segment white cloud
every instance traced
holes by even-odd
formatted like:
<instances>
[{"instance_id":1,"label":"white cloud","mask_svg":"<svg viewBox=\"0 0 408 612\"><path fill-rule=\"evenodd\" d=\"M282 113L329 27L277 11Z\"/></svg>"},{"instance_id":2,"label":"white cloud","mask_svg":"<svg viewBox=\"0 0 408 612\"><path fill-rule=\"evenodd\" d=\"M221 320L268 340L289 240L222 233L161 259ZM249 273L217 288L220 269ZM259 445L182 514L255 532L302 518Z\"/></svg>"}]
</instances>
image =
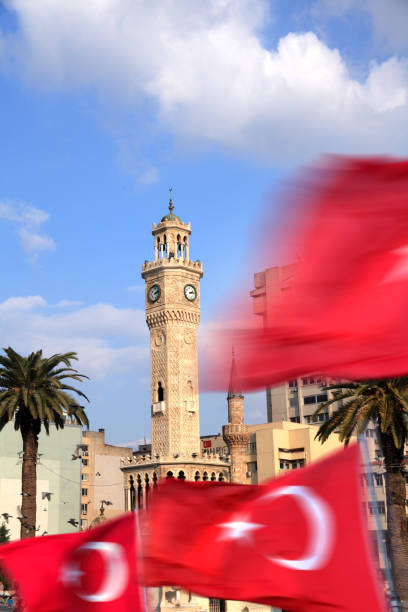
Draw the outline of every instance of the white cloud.
<instances>
[{"instance_id":1,"label":"white cloud","mask_svg":"<svg viewBox=\"0 0 408 612\"><path fill-rule=\"evenodd\" d=\"M128 292L140 293L144 292L144 288L145 289L143 285L133 285L126 287L125 291L126 290Z\"/></svg>"},{"instance_id":2,"label":"white cloud","mask_svg":"<svg viewBox=\"0 0 408 612\"><path fill-rule=\"evenodd\" d=\"M48 250L54 250L56 247L54 240L41 232L41 225L49 219L49 214L45 211L23 203L10 203L0 202L0 219L14 223L17 226L21 244L24 249L32 259L41 251Z\"/></svg>"},{"instance_id":3,"label":"white cloud","mask_svg":"<svg viewBox=\"0 0 408 612\"><path fill-rule=\"evenodd\" d=\"M408 67L406 59L395 57L382 64L371 64L367 80L360 82L351 78L348 66L338 50L329 48L313 33L289 33L270 49L258 31L263 27L268 3L264 0L209 0L202 2L187 0L151 0L147 3L128 0L83 1L79 0L9 0L9 5L18 13L20 29L12 40L8 37L9 50L25 76L43 87L72 88L96 88L110 102L136 111L142 103L148 103L149 115L179 138L194 146L215 145L246 154L253 154L275 162L298 162L321 151L407 153L406 126L408 122ZM147 183L155 180L157 170L122 144L122 163ZM376 6L385 5L376 0Z\"/></svg>"},{"instance_id":4,"label":"white cloud","mask_svg":"<svg viewBox=\"0 0 408 612\"><path fill-rule=\"evenodd\" d=\"M46 301L40 296L28 296L26 297L17 297L9 298L0 304L0 312L5 313L5 312L22 311L33 310L34 308L46 306Z\"/></svg>"},{"instance_id":5,"label":"white cloud","mask_svg":"<svg viewBox=\"0 0 408 612\"><path fill-rule=\"evenodd\" d=\"M60 308L67 308L84 305L82 301L75 300L61 299L56 305L55 303L55 307Z\"/></svg>"},{"instance_id":6,"label":"white cloud","mask_svg":"<svg viewBox=\"0 0 408 612\"><path fill-rule=\"evenodd\" d=\"M102 379L115 373L134 372L137 378L138 367L142 369L141 375L145 375L144 367L148 359L148 334L144 319L144 313L138 310L122 309L106 304L97 304L68 312L50 312L50 307L40 295L26 297L11 297L0 304L0 335L2 339L2 346L11 346L23 354L42 348L46 354L69 351L77 351L79 358L78 369L93 379Z\"/></svg>"}]
</instances>

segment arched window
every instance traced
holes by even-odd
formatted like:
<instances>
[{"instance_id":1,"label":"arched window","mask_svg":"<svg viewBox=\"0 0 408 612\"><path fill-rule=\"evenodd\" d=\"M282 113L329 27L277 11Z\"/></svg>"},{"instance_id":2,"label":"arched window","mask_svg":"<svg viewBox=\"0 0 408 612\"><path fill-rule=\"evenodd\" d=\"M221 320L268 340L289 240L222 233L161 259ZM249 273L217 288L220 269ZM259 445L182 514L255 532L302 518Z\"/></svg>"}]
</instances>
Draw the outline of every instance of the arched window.
<instances>
[{"instance_id":1,"label":"arched window","mask_svg":"<svg viewBox=\"0 0 408 612\"><path fill-rule=\"evenodd\" d=\"M224 481L224 475L221 473L219 473L219 478L217 479L221 482Z\"/></svg>"},{"instance_id":2,"label":"arched window","mask_svg":"<svg viewBox=\"0 0 408 612\"><path fill-rule=\"evenodd\" d=\"M145 493L146 507L147 509L149 504L150 498L149 500L150 494L150 480L148 475L146 472L145 477Z\"/></svg>"},{"instance_id":3,"label":"arched window","mask_svg":"<svg viewBox=\"0 0 408 612\"><path fill-rule=\"evenodd\" d=\"M199 481L200 479L200 475L199 471L196 471L194 478L195 481Z\"/></svg>"},{"instance_id":4,"label":"arched window","mask_svg":"<svg viewBox=\"0 0 408 612\"><path fill-rule=\"evenodd\" d=\"M216 474L213 472L211 475L211 481L216 481Z\"/></svg>"},{"instance_id":5,"label":"arched window","mask_svg":"<svg viewBox=\"0 0 408 612\"><path fill-rule=\"evenodd\" d=\"M130 476L129 480L130 500L130 508L133 512L136 508L136 491L135 489L133 476Z\"/></svg>"},{"instance_id":6,"label":"arched window","mask_svg":"<svg viewBox=\"0 0 408 612\"><path fill-rule=\"evenodd\" d=\"M158 382L158 389L157 394L158 400L156 401L160 402L164 401L164 390L161 382Z\"/></svg>"},{"instance_id":7,"label":"arched window","mask_svg":"<svg viewBox=\"0 0 408 612\"><path fill-rule=\"evenodd\" d=\"M185 480L186 478L184 471L180 470L182 471L179 471L178 478L179 479Z\"/></svg>"},{"instance_id":8,"label":"arched window","mask_svg":"<svg viewBox=\"0 0 408 612\"><path fill-rule=\"evenodd\" d=\"M143 503L143 498L142 481L140 475L138 475L137 478L137 504L139 509L142 509Z\"/></svg>"},{"instance_id":9,"label":"arched window","mask_svg":"<svg viewBox=\"0 0 408 612\"><path fill-rule=\"evenodd\" d=\"M173 475L173 472L172 471L168 471L166 477L167 479L175 477Z\"/></svg>"},{"instance_id":10,"label":"arched window","mask_svg":"<svg viewBox=\"0 0 408 612\"><path fill-rule=\"evenodd\" d=\"M167 253L167 238L165 233L163 239L164 244L163 249L165 256Z\"/></svg>"},{"instance_id":11,"label":"arched window","mask_svg":"<svg viewBox=\"0 0 408 612\"><path fill-rule=\"evenodd\" d=\"M205 472L203 474L203 481L207 481L208 479L208 474L209 473Z\"/></svg>"},{"instance_id":12,"label":"arched window","mask_svg":"<svg viewBox=\"0 0 408 612\"><path fill-rule=\"evenodd\" d=\"M179 233L177 236L177 256L179 257L181 255L182 251L181 242L181 237Z\"/></svg>"}]
</instances>

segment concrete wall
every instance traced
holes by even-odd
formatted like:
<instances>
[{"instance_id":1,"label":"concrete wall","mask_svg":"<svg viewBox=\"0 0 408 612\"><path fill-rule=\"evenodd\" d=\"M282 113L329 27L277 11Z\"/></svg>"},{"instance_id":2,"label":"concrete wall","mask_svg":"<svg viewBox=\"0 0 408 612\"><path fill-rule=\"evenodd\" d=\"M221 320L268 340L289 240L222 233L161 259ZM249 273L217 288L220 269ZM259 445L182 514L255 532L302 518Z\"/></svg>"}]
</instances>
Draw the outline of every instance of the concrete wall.
<instances>
[{"instance_id":1,"label":"concrete wall","mask_svg":"<svg viewBox=\"0 0 408 612\"><path fill-rule=\"evenodd\" d=\"M54 426L50 424L50 436L46 435L45 430L41 431L39 438L39 451L40 457L37 466L37 535L42 535L45 530L48 534L69 533L78 531L79 527L75 527L66 521L72 518L79 522L80 514L80 498L81 466L79 461L73 461L72 457L81 441L81 426L67 424L63 430L56 430ZM14 430L13 423L9 423L0 433L0 515L7 512L11 515L8 526L10 530L11 539L18 539L20 535L20 522L15 518L21 514L21 460L18 455L22 450L22 441L20 432ZM51 500L42 499L41 492L52 492Z\"/></svg>"}]
</instances>

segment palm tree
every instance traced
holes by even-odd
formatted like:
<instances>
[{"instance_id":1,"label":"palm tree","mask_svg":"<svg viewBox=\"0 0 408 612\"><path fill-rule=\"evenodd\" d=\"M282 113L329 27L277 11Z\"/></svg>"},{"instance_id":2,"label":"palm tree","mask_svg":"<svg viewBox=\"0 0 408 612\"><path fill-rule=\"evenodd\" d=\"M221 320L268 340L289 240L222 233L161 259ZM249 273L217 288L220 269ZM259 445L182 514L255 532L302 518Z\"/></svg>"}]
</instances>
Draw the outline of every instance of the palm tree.
<instances>
[{"instance_id":1,"label":"palm tree","mask_svg":"<svg viewBox=\"0 0 408 612\"><path fill-rule=\"evenodd\" d=\"M338 406L329 419L320 426L316 436L323 444L334 431L339 432L339 439L347 444L354 433L359 434L363 432L370 421L377 425L384 458L387 512L387 525L390 548L390 554L397 594L401 600L408 602L408 526L406 512L406 486L404 470L404 448L408 432L408 377L395 378L355 382L339 382L324 388L333 392L333 397L319 407L314 414L324 411L329 405L339 402Z\"/></svg>"},{"instance_id":2,"label":"palm tree","mask_svg":"<svg viewBox=\"0 0 408 612\"><path fill-rule=\"evenodd\" d=\"M35 536L36 514L36 469L38 450L38 437L42 424L48 436L49 424L54 422L56 429L63 429L66 416L74 417L77 423L89 427L88 419L83 409L67 391L72 391L89 401L85 394L66 383L66 379L72 379L81 382L87 377L79 373L71 367L71 361L77 359L77 353L56 354L44 359L40 350L24 358L10 347L4 350L6 356L0 355L0 432L7 423L14 419L14 429L20 431L23 443L22 476L21 538Z\"/></svg>"}]
</instances>

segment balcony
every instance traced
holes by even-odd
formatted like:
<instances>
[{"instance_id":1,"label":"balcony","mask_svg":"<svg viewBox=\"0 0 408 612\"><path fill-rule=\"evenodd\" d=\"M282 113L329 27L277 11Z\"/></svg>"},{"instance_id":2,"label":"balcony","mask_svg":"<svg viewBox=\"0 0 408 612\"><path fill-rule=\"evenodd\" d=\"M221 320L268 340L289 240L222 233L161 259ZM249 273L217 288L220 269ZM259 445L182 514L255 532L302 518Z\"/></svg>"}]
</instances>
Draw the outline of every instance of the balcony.
<instances>
[{"instance_id":1,"label":"balcony","mask_svg":"<svg viewBox=\"0 0 408 612\"><path fill-rule=\"evenodd\" d=\"M159 401L161 402L156 402L152 404L152 415L160 415L164 414L166 409L165 405L165 401Z\"/></svg>"}]
</instances>

